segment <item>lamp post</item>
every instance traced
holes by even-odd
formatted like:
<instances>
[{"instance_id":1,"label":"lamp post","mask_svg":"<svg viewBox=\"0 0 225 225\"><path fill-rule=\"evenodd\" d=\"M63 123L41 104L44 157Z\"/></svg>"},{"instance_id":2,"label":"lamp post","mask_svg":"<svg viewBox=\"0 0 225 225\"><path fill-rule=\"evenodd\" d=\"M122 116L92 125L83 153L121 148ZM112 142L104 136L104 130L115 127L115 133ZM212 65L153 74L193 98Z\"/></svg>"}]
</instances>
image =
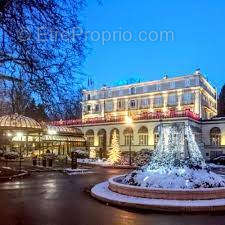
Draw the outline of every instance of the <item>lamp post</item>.
<instances>
[{"instance_id":1,"label":"lamp post","mask_svg":"<svg viewBox=\"0 0 225 225\"><path fill-rule=\"evenodd\" d=\"M20 142L20 146L19 159L19 167L21 172L21 168L22 166L21 163L22 165L21 158L22 151L21 147L21 144ZM23 138L23 133L21 132L17 132L16 135L19 141L20 139L21 143Z\"/></svg>"},{"instance_id":2,"label":"lamp post","mask_svg":"<svg viewBox=\"0 0 225 225\"><path fill-rule=\"evenodd\" d=\"M129 136L129 164L131 167L131 150L132 138L132 134L130 131ZM130 126L133 124L133 121L131 117L127 116L126 118L125 116L125 123Z\"/></svg>"}]
</instances>

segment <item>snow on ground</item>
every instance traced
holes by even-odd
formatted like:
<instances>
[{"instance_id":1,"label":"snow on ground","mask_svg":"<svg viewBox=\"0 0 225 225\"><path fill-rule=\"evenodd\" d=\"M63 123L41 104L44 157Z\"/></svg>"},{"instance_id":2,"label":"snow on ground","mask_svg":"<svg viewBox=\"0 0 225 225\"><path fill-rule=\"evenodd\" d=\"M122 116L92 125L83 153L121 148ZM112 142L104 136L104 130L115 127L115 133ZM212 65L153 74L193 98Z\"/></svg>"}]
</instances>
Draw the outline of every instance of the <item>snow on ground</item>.
<instances>
[{"instance_id":1,"label":"snow on ground","mask_svg":"<svg viewBox=\"0 0 225 225\"><path fill-rule=\"evenodd\" d=\"M95 172L88 170L90 169L76 169L66 168L68 169L64 169L64 172L68 174L68 175L72 175L85 174L90 174Z\"/></svg>"},{"instance_id":2,"label":"snow on ground","mask_svg":"<svg viewBox=\"0 0 225 225\"><path fill-rule=\"evenodd\" d=\"M207 164L209 167L214 168L225 168L225 165L219 165L212 163Z\"/></svg>"},{"instance_id":3,"label":"snow on ground","mask_svg":"<svg viewBox=\"0 0 225 225\"><path fill-rule=\"evenodd\" d=\"M122 179L121 183L131 185L150 188L176 189L187 189L204 188L223 187L225 186L225 182L224 178L219 175L205 169L191 169L187 167L181 168L176 168L170 169L163 167L156 170L150 170L146 169L133 171L133 172L129 174L123 179Z\"/></svg>"},{"instance_id":4,"label":"snow on ground","mask_svg":"<svg viewBox=\"0 0 225 225\"><path fill-rule=\"evenodd\" d=\"M92 159L78 159L77 161L80 163L85 163L95 165L107 166L111 166L112 164L110 162L101 160L101 159L96 160Z\"/></svg>"},{"instance_id":5,"label":"snow on ground","mask_svg":"<svg viewBox=\"0 0 225 225\"><path fill-rule=\"evenodd\" d=\"M112 191L108 189L108 182L104 182L94 186L91 190L92 193L96 196L98 196L107 200L114 201L118 201L124 203L130 203L143 205L156 206L191 206L195 207L202 206L224 206L225 204L225 199L204 200L192 200L194 201L186 200L171 200L157 199L153 199L137 197L128 196L113 192Z\"/></svg>"}]
</instances>

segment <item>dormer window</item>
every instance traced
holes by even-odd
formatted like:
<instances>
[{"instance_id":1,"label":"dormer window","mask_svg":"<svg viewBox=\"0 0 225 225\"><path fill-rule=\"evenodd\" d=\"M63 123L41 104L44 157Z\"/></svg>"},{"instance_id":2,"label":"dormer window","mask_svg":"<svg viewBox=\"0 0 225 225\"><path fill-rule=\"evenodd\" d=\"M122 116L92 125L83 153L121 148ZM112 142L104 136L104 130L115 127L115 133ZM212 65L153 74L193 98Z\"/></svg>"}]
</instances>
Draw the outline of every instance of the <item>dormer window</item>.
<instances>
[{"instance_id":1,"label":"dormer window","mask_svg":"<svg viewBox=\"0 0 225 225\"><path fill-rule=\"evenodd\" d=\"M160 91L161 89L161 85L160 84L156 84L156 91Z\"/></svg>"},{"instance_id":2,"label":"dormer window","mask_svg":"<svg viewBox=\"0 0 225 225\"><path fill-rule=\"evenodd\" d=\"M190 79L186 79L188 80L185 80L185 87L189 87L190 85Z\"/></svg>"},{"instance_id":3,"label":"dormer window","mask_svg":"<svg viewBox=\"0 0 225 225\"><path fill-rule=\"evenodd\" d=\"M130 91L131 95L136 94L136 88L135 87L131 87Z\"/></svg>"},{"instance_id":4,"label":"dormer window","mask_svg":"<svg viewBox=\"0 0 225 225\"><path fill-rule=\"evenodd\" d=\"M175 82L171 82L170 84L170 88L173 89L175 88Z\"/></svg>"}]
</instances>

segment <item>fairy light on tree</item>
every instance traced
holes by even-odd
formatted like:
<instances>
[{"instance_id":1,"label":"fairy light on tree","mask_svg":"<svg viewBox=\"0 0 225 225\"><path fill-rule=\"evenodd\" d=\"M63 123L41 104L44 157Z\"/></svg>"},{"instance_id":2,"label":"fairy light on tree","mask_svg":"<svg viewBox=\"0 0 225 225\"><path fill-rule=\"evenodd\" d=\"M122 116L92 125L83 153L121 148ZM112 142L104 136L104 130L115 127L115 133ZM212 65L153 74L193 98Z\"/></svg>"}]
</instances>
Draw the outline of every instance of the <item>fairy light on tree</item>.
<instances>
[{"instance_id":1,"label":"fairy light on tree","mask_svg":"<svg viewBox=\"0 0 225 225\"><path fill-rule=\"evenodd\" d=\"M109 153L109 156L108 161L112 163L113 164L119 163L119 162L121 159L121 153L119 143L118 136L115 130L114 131L112 137L112 148Z\"/></svg>"},{"instance_id":2,"label":"fairy light on tree","mask_svg":"<svg viewBox=\"0 0 225 225\"><path fill-rule=\"evenodd\" d=\"M92 148L90 149L89 158L94 159L96 158L96 152L94 148Z\"/></svg>"}]
</instances>

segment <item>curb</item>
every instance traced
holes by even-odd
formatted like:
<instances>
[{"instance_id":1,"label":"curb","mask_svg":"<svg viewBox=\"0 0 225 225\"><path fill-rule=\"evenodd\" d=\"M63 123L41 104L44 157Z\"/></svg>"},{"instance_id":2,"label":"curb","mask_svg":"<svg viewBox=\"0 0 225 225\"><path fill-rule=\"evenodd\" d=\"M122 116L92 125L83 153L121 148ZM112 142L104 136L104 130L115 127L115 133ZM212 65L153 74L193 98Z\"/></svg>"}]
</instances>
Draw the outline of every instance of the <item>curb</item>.
<instances>
[{"instance_id":1,"label":"curb","mask_svg":"<svg viewBox=\"0 0 225 225\"><path fill-rule=\"evenodd\" d=\"M136 169L140 167L137 166L122 166L124 165L113 166L109 165L109 166L97 164L93 164L80 162L77 164L86 166L95 167L105 168L108 169L106 168L113 169Z\"/></svg>"},{"instance_id":2,"label":"curb","mask_svg":"<svg viewBox=\"0 0 225 225\"><path fill-rule=\"evenodd\" d=\"M7 177L0 177L0 182L7 181L9 181L15 179L21 178L21 179L26 177L30 175L31 174L27 171L20 171L23 173L20 173L20 174Z\"/></svg>"},{"instance_id":3,"label":"curb","mask_svg":"<svg viewBox=\"0 0 225 225\"><path fill-rule=\"evenodd\" d=\"M117 198L120 199L120 197L128 197L131 202L126 201L125 200L121 201L116 199L113 195L115 192L110 191L106 185L107 181L102 183L98 184L93 187L92 186L91 193L90 193L92 197L102 202L115 206L123 208L128 208L137 210L154 211L158 212L177 213L185 213L190 214L197 213L218 212L225 211L225 199L223 199L221 204L217 204L205 205L200 203L196 205L186 205L181 201L172 200L167 202L167 204L157 203L153 202L157 199L149 199L149 203L142 203L142 200L147 198L139 198L139 203L135 197L136 201L132 202L134 198L116 193L117 194ZM98 185L105 185L103 190L97 190L99 191L94 190L94 188ZM104 193L105 189L109 190L108 196L104 195Z\"/></svg>"}]
</instances>

